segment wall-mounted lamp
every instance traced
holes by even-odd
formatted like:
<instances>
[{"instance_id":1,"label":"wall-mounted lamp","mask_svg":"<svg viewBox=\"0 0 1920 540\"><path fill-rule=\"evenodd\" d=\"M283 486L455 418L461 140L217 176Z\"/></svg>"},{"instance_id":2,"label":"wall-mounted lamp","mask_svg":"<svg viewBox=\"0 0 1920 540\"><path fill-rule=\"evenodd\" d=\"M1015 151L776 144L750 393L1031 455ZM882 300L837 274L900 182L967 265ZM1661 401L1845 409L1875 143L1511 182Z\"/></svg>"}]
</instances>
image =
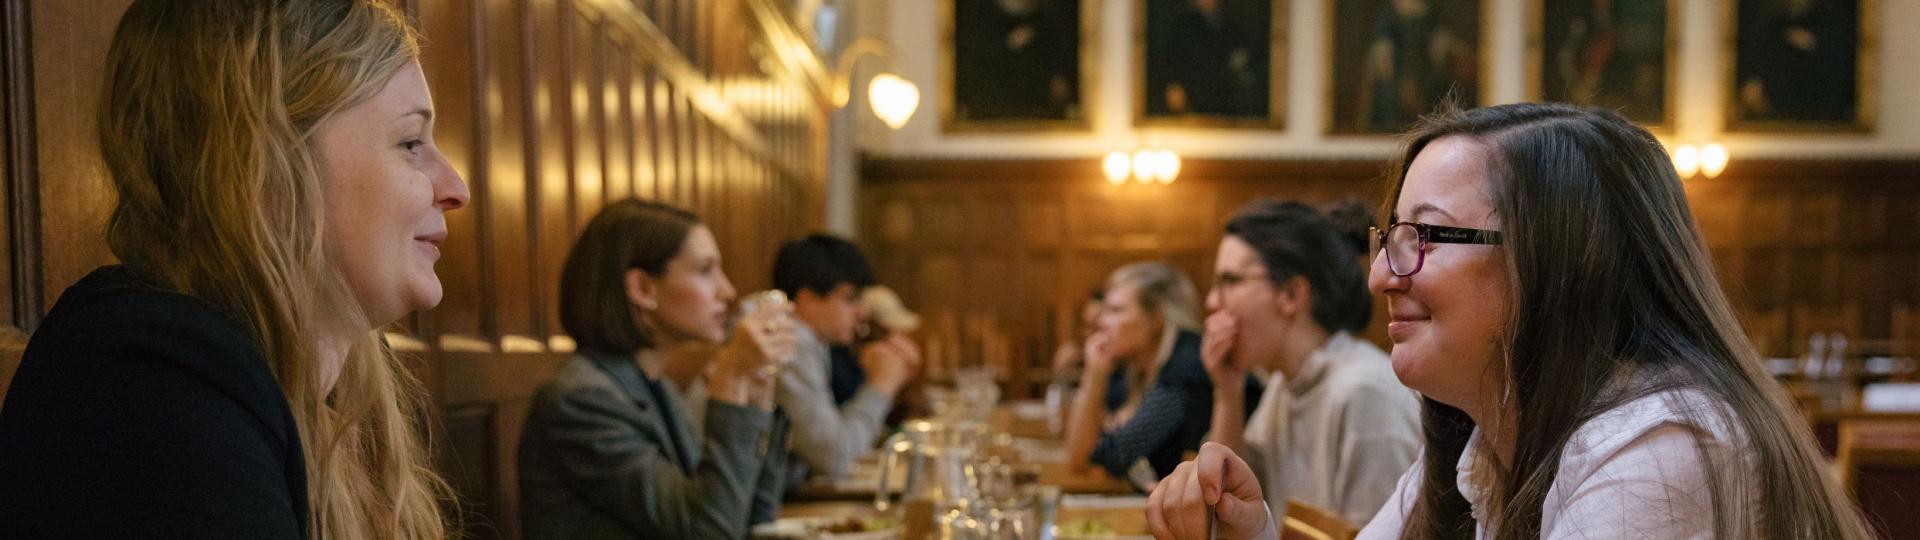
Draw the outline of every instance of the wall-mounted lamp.
<instances>
[{"instance_id":1,"label":"wall-mounted lamp","mask_svg":"<svg viewBox=\"0 0 1920 540\"><path fill-rule=\"evenodd\" d=\"M873 77L868 86L868 96L869 104L875 115L891 128L896 130L902 128L917 109L920 99L919 89L914 83L891 72L883 71ZM871 55L879 58L888 65L892 64L891 50L886 44L871 38L861 38L854 41L839 57L833 79L832 100L835 108L843 108L850 100L850 90L853 68L861 57Z\"/></svg>"},{"instance_id":2,"label":"wall-mounted lamp","mask_svg":"<svg viewBox=\"0 0 1920 540\"><path fill-rule=\"evenodd\" d=\"M1153 183L1170 184L1178 177L1182 164L1178 154L1167 150L1137 150L1130 155L1123 151L1115 151L1108 154L1102 162L1103 173L1112 185L1121 185L1131 178L1142 184L1149 184Z\"/></svg>"},{"instance_id":3,"label":"wall-mounted lamp","mask_svg":"<svg viewBox=\"0 0 1920 540\"><path fill-rule=\"evenodd\" d=\"M1729 155L1725 146L1716 142L1697 147L1690 145L1682 145L1674 149L1671 156L1677 173L1683 180L1693 177L1697 174L1710 178L1715 178L1723 172L1729 161Z\"/></svg>"}]
</instances>

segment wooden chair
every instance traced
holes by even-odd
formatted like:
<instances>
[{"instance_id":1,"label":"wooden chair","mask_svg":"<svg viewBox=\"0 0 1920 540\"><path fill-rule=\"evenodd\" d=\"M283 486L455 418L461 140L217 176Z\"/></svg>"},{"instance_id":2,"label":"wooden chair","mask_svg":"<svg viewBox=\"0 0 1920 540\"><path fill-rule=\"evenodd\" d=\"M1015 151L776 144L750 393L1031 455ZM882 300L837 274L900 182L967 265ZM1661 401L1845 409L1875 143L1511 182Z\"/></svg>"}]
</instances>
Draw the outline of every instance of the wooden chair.
<instances>
[{"instance_id":1,"label":"wooden chair","mask_svg":"<svg viewBox=\"0 0 1920 540\"><path fill-rule=\"evenodd\" d=\"M1281 533L1282 540L1348 540L1354 537L1357 531L1333 510L1318 506L1295 499L1290 499L1285 510L1285 518Z\"/></svg>"},{"instance_id":2,"label":"wooden chair","mask_svg":"<svg viewBox=\"0 0 1920 540\"><path fill-rule=\"evenodd\" d=\"M1912 511L1920 502L1920 416L1900 415L1881 415L1884 419L1862 420L1843 420L1840 424L1840 446L1837 462L1842 485L1853 497L1874 528L1885 538L1920 538L1920 515Z\"/></svg>"}]
</instances>

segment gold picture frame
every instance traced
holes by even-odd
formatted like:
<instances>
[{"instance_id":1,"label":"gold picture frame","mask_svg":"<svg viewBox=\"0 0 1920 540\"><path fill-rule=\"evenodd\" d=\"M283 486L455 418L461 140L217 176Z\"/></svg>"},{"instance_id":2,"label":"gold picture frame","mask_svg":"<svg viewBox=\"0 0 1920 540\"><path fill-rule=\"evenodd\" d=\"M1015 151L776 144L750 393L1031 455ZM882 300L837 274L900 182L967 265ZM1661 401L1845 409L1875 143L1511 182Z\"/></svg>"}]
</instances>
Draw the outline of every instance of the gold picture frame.
<instances>
[{"instance_id":1,"label":"gold picture frame","mask_svg":"<svg viewBox=\"0 0 1920 540\"><path fill-rule=\"evenodd\" d=\"M1879 0L1828 0L1813 5L1819 7L1851 4L1855 14L1823 12L1828 20L1820 20L1810 11L1804 14L1811 28L1846 20L1853 24L1852 71L1853 91L1814 97L1831 99L1836 95L1850 95L1852 112L1848 114L1843 104L1839 110L1807 110L1817 106L1804 100L1795 103L1796 110L1788 112L1768 111L1785 96L1768 92L1765 85L1767 75L1802 77L1801 84L1783 84L1776 87L1832 92L1831 86L1809 81L1847 79L1818 69L1835 65L1835 58L1797 58L1776 48L1770 49L1766 34L1746 31L1742 23L1767 19L1771 15L1757 10L1776 0L1728 0L1723 11L1726 31L1723 58L1726 78L1721 82L1726 130L1732 132L1774 133L1870 133L1875 129L1879 103ZM1819 34L1809 31L1803 40L1790 27L1777 34L1789 48L1817 48L1821 41ZM1760 59L1743 65L1743 51L1777 64L1800 59L1809 69L1790 68L1768 73ZM1754 18L1743 20L1743 13Z\"/></svg>"},{"instance_id":2,"label":"gold picture frame","mask_svg":"<svg viewBox=\"0 0 1920 540\"><path fill-rule=\"evenodd\" d=\"M1141 127L1195 127L1281 130L1286 127L1289 80L1288 72L1290 0L1259 0L1248 4L1265 4L1267 9L1266 70L1266 112L1264 116L1185 113L1152 116L1149 112L1149 97L1153 78L1148 61L1152 41L1149 35L1149 3L1181 1L1177 0L1133 0L1133 9L1131 65L1134 71L1130 80L1134 125Z\"/></svg>"},{"instance_id":3,"label":"gold picture frame","mask_svg":"<svg viewBox=\"0 0 1920 540\"><path fill-rule=\"evenodd\" d=\"M1468 101L1462 101L1455 88L1431 97L1430 102L1419 110L1402 112L1398 117L1406 121L1389 128L1363 126L1356 117L1360 117L1358 101L1363 101L1373 93L1341 88L1347 79L1343 70L1365 68L1363 60L1367 53L1360 52L1342 60L1343 42L1342 15L1356 8L1374 9L1384 4L1376 1L1325 0L1324 42L1327 71L1323 83L1328 99L1323 112L1324 130L1328 135L1340 137L1367 137L1396 136L1409 128L1413 120L1430 113L1450 97L1462 108L1472 108L1488 103L1493 83L1491 66L1495 64L1486 35L1494 25L1491 0L1425 0L1423 5L1431 9L1436 4L1456 5L1471 4L1470 9L1457 9L1441 15L1457 21L1472 21L1474 28L1470 57L1474 60L1475 72L1468 79L1475 85ZM1343 106L1354 113L1347 115L1340 114ZM1360 49L1371 49L1371 42L1366 42ZM1470 15L1463 17L1458 13L1469 11ZM1420 50L1424 52L1431 48L1423 45ZM1345 100L1340 96L1355 96Z\"/></svg>"},{"instance_id":4,"label":"gold picture frame","mask_svg":"<svg viewBox=\"0 0 1920 540\"><path fill-rule=\"evenodd\" d=\"M989 117L973 118L963 112L959 97L960 77L956 64L956 10L959 2L991 4L994 0L939 0L939 12L941 35L940 51L941 73L941 128L944 133L992 132L1091 132L1091 117L1094 109L1092 87L1098 79L1098 59L1094 51L1097 38L1101 0L1050 0L1076 6L1075 22L1076 50L1072 56L1077 63L1072 94L1074 102L1062 118L1030 117Z\"/></svg>"},{"instance_id":5,"label":"gold picture frame","mask_svg":"<svg viewBox=\"0 0 1920 540\"><path fill-rule=\"evenodd\" d=\"M1548 37L1572 38L1571 34L1586 30L1583 23L1581 30L1567 30L1565 36L1548 31L1548 20L1553 17L1546 9L1550 6L1563 9L1570 6L1564 2L1541 0L1530 0L1526 14L1528 27L1525 75L1527 99L1531 101L1555 101L1613 109L1654 132L1671 133L1677 117L1678 47L1683 0L1615 0L1609 18L1632 14L1631 6L1636 3L1662 3L1655 12L1662 16L1662 28L1656 33L1662 41L1661 46L1657 106L1657 114L1640 113L1648 104L1617 96L1597 96L1591 101L1567 100L1570 89L1547 90L1549 51L1558 53L1564 50L1548 45ZM1633 21L1609 24L1615 31L1605 44L1595 44L1609 53L1623 45L1647 38L1646 28L1636 28ZM1648 76L1643 68L1627 74L1630 80L1600 80L1588 82L1614 89L1646 84L1631 78ZM1606 69L1620 69L1620 64L1609 63ZM1581 18L1569 17L1564 22L1571 23ZM1609 54L1616 59L1624 55Z\"/></svg>"}]
</instances>

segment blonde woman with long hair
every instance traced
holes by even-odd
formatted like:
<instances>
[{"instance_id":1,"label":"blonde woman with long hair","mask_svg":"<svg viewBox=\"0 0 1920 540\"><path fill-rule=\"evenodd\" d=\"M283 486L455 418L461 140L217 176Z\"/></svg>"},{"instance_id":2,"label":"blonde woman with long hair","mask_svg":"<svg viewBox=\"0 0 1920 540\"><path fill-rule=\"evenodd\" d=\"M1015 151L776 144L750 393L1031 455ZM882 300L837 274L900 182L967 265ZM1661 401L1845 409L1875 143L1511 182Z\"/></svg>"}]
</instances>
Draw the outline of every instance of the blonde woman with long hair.
<instances>
[{"instance_id":1,"label":"blonde woman with long hair","mask_svg":"<svg viewBox=\"0 0 1920 540\"><path fill-rule=\"evenodd\" d=\"M98 140L118 198L108 225L109 244L123 264L98 269L65 292L30 341L0 420L0 537L437 538L446 536L441 506L447 496L416 430L419 387L380 338L379 330L414 310L433 307L443 294L433 267L446 234L443 214L467 203L467 187L433 144L431 99L419 65L415 33L395 9L371 0L138 0L123 17L109 50Z\"/></svg>"},{"instance_id":2,"label":"blonde woman with long hair","mask_svg":"<svg viewBox=\"0 0 1920 540\"><path fill-rule=\"evenodd\" d=\"M1107 280L1096 332L1085 344L1085 369L1066 424L1066 444L1070 462L1078 470L1098 465L1117 478L1127 478L1137 486L1147 490L1179 464L1184 453L1199 447L1208 429L1207 419L1213 407L1213 385L1201 361L1197 292L1183 271L1161 262L1139 262L1116 269ZM1126 407L1135 411L1113 429L1103 430L1104 405L1114 371L1134 365L1147 366L1146 378L1130 378L1128 387L1141 389L1142 396ZM1257 381L1246 376L1243 390L1257 401L1260 391Z\"/></svg>"}]
</instances>

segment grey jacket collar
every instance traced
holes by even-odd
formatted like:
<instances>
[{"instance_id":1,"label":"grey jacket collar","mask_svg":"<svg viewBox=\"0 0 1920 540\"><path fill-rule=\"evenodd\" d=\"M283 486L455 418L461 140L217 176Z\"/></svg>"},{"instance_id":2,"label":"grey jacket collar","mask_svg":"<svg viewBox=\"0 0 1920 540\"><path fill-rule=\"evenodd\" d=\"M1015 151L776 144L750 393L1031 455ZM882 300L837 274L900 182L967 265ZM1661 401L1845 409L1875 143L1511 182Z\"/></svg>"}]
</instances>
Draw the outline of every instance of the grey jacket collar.
<instances>
[{"instance_id":1,"label":"grey jacket collar","mask_svg":"<svg viewBox=\"0 0 1920 540\"><path fill-rule=\"evenodd\" d=\"M677 444L672 448L673 455L669 456L684 470L690 471L696 466L698 458L698 440L682 407L677 402L676 390L669 384L661 384L668 403L657 403L644 378L632 356L612 355L593 352L582 352L582 354L611 377L643 414L648 414L658 408L662 416L670 415L675 417L671 427L677 431L675 439Z\"/></svg>"}]
</instances>

